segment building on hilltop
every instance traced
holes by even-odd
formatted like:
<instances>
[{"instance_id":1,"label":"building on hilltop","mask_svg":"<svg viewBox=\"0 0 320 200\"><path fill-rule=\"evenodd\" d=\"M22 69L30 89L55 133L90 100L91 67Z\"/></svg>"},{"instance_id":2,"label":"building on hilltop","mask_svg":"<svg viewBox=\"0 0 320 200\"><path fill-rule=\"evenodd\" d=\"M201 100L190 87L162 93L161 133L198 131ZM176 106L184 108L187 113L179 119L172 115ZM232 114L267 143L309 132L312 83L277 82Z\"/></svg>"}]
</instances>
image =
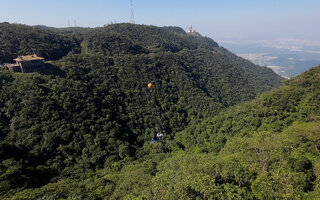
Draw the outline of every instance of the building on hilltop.
<instances>
[{"instance_id":1,"label":"building on hilltop","mask_svg":"<svg viewBox=\"0 0 320 200\"><path fill-rule=\"evenodd\" d=\"M199 35L199 33L195 31L195 28L194 30L192 26L188 29L187 34L190 35L198 37L202 37L200 33Z\"/></svg>"},{"instance_id":2,"label":"building on hilltop","mask_svg":"<svg viewBox=\"0 0 320 200\"><path fill-rule=\"evenodd\" d=\"M195 31L192 26L190 27L189 28L187 32L187 33L191 33L195 32Z\"/></svg>"},{"instance_id":3,"label":"building on hilltop","mask_svg":"<svg viewBox=\"0 0 320 200\"><path fill-rule=\"evenodd\" d=\"M13 60L17 62L14 64L5 64L5 65L10 71L26 73L34 72L38 71L41 67L43 67L45 63L45 59L43 57L39 57L35 54L33 55L19 56Z\"/></svg>"}]
</instances>

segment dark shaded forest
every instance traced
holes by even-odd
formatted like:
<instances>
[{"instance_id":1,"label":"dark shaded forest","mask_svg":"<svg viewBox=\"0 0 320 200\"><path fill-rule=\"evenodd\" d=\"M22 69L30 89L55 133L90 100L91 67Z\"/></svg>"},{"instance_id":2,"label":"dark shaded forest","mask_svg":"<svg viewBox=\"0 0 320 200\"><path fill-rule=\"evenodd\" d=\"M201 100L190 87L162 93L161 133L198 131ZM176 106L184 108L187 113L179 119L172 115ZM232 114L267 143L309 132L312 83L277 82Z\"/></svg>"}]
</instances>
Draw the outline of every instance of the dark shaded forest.
<instances>
[{"instance_id":1,"label":"dark shaded forest","mask_svg":"<svg viewBox=\"0 0 320 200\"><path fill-rule=\"evenodd\" d=\"M189 36L179 27L161 27L127 24L115 24L93 29L60 29L3 23L0 26L0 62L8 62L18 55L35 53L49 60L45 68L36 73L25 74L8 72L5 68L0 70L0 198L5 199L188 199L289 199L314 198L319 195L318 162L320 141L317 137L319 130L319 66L287 82L283 86L268 93L261 93L280 86L283 79L266 67L257 66L231 53L209 38ZM152 138L160 132L165 135L152 144ZM148 83L154 84L150 89Z\"/></svg>"}]
</instances>

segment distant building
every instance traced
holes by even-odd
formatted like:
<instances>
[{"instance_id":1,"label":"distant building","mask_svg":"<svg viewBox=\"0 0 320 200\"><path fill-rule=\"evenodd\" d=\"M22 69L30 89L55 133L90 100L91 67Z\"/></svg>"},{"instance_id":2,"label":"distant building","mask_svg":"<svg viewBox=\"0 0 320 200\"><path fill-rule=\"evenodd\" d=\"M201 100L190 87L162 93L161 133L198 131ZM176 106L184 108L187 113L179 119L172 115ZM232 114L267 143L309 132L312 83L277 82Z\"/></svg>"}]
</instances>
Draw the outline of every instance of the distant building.
<instances>
[{"instance_id":1,"label":"distant building","mask_svg":"<svg viewBox=\"0 0 320 200\"><path fill-rule=\"evenodd\" d=\"M190 27L189 28L187 32L187 33L191 33L195 32L195 31L192 26Z\"/></svg>"},{"instance_id":2,"label":"distant building","mask_svg":"<svg viewBox=\"0 0 320 200\"><path fill-rule=\"evenodd\" d=\"M35 53L34 55L18 56L18 58L12 59L17 62L14 64L5 64L5 65L10 71L26 73L35 72L39 70L39 68L43 67L45 63L45 59L42 57L38 57Z\"/></svg>"},{"instance_id":3,"label":"distant building","mask_svg":"<svg viewBox=\"0 0 320 200\"><path fill-rule=\"evenodd\" d=\"M198 37L201 37L201 34L200 34L194 30L192 26L188 29L187 34L190 35Z\"/></svg>"}]
</instances>

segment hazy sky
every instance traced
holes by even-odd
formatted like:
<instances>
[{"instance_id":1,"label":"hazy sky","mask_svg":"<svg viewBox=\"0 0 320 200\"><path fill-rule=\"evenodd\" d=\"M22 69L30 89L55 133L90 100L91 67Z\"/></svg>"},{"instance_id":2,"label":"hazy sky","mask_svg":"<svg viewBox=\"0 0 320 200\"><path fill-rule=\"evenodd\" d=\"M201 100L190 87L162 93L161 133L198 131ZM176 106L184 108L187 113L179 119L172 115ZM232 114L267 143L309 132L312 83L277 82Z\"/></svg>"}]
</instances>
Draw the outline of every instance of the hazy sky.
<instances>
[{"instance_id":1,"label":"hazy sky","mask_svg":"<svg viewBox=\"0 0 320 200\"><path fill-rule=\"evenodd\" d=\"M179 26L186 29L191 25L199 32L204 35L214 38L235 37L264 39L277 38L320 39L320 0L134 0L134 8L135 20L137 24L150 24L160 26ZM14 22L31 25L36 25L38 24L57 27L76 26L94 27L113 22L130 22L130 0L17 0L0 0L0 21Z\"/></svg>"}]
</instances>

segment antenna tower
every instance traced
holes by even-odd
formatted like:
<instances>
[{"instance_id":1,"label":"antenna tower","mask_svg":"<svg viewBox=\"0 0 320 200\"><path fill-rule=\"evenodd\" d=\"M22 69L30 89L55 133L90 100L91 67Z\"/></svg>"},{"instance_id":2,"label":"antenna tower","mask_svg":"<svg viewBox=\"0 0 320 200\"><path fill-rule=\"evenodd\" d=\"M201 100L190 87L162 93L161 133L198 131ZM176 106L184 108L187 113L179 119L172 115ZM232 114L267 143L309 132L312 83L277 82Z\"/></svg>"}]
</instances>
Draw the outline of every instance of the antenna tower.
<instances>
[{"instance_id":1,"label":"antenna tower","mask_svg":"<svg viewBox=\"0 0 320 200\"><path fill-rule=\"evenodd\" d=\"M131 0L131 23L134 24L135 24L134 10L133 0Z\"/></svg>"}]
</instances>

